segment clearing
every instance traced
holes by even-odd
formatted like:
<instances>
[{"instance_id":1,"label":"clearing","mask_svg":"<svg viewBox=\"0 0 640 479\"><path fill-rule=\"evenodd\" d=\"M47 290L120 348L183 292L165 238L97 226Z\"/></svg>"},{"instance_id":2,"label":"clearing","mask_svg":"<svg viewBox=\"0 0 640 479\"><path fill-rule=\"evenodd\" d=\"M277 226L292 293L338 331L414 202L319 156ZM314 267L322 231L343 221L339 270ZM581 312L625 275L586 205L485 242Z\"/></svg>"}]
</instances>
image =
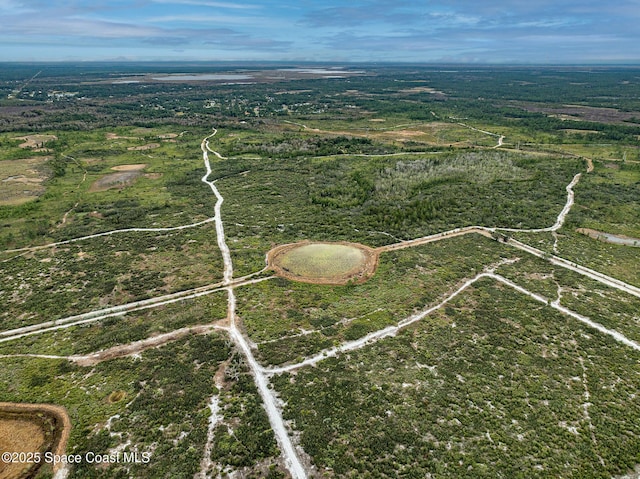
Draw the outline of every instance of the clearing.
<instances>
[{"instance_id":1,"label":"clearing","mask_svg":"<svg viewBox=\"0 0 640 479\"><path fill-rule=\"evenodd\" d=\"M640 247L640 239L630 237L623 235L616 235L595 230L587 228L579 228L575 231L601 241L614 244L631 246Z\"/></svg>"},{"instance_id":2,"label":"clearing","mask_svg":"<svg viewBox=\"0 0 640 479\"><path fill-rule=\"evenodd\" d=\"M161 145L157 143L151 143L145 145L134 147L128 147L127 150L132 151L144 151L159 148Z\"/></svg>"},{"instance_id":3,"label":"clearing","mask_svg":"<svg viewBox=\"0 0 640 479\"><path fill-rule=\"evenodd\" d=\"M48 159L46 156L41 158L34 158L14 160L6 160L1 162L2 173L0 173L0 205L19 205L30 201L44 193L45 189L42 183L48 178L42 167Z\"/></svg>"},{"instance_id":4,"label":"clearing","mask_svg":"<svg viewBox=\"0 0 640 479\"><path fill-rule=\"evenodd\" d=\"M132 184L141 174L142 170L148 165L145 164L132 164L128 165L121 165L112 167L111 169L118 172L107 175L95 181L91 186L89 190L91 192L104 191L115 188L119 188L121 189Z\"/></svg>"},{"instance_id":5,"label":"clearing","mask_svg":"<svg viewBox=\"0 0 640 479\"><path fill-rule=\"evenodd\" d=\"M25 142L19 145L20 148L30 148L36 151L48 151L43 147L48 141L57 140L57 136L53 135L39 134L32 135L27 135L15 138L15 140L21 140Z\"/></svg>"},{"instance_id":6,"label":"clearing","mask_svg":"<svg viewBox=\"0 0 640 479\"><path fill-rule=\"evenodd\" d=\"M367 280L375 271L378 260L377 253L370 248L360 244L343 242L337 243L319 243L303 242L276 247L268 253L268 263L280 276L297 281L320 284L345 284L349 282L361 283Z\"/></svg>"}]
</instances>

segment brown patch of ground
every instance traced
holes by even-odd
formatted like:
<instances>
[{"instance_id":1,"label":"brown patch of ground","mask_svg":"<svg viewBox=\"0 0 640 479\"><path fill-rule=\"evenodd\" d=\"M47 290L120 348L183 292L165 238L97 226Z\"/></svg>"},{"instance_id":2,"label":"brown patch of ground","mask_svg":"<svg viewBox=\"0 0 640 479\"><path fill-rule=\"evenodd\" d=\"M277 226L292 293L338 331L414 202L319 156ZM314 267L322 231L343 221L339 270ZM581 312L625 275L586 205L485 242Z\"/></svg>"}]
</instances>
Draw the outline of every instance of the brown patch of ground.
<instances>
[{"instance_id":1,"label":"brown patch of ground","mask_svg":"<svg viewBox=\"0 0 640 479\"><path fill-rule=\"evenodd\" d=\"M446 95L442 92L435 89L431 87L427 87L424 86L420 87L414 87L406 89L399 90L400 93L416 94L423 93L428 93L445 96L443 95Z\"/></svg>"},{"instance_id":2,"label":"brown patch of ground","mask_svg":"<svg viewBox=\"0 0 640 479\"><path fill-rule=\"evenodd\" d=\"M140 140L140 138L138 137L132 137L124 136L120 136L114 133L106 133L106 139L109 140L123 139L132 140Z\"/></svg>"},{"instance_id":3,"label":"brown patch of ground","mask_svg":"<svg viewBox=\"0 0 640 479\"><path fill-rule=\"evenodd\" d=\"M412 138L418 136L420 136L426 134L422 131L410 130L397 130L393 133L401 138Z\"/></svg>"},{"instance_id":4,"label":"brown patch of ground","mask_svg":"<svg viewBox=\"0 0 640 479\"><path fill-rule=\"evenodd\" d=\"M44 147L45 143L52 140L56 140L57 136L53 135L37 134L32 135L26 135L21 137L17 137L14 139L25 141L18 146L21 148L30 148L35 150L33 151L47 151Z\"/></svg>"},{"instance_id":5,"label":"brown patch of ground","mask_svg":"<svg viewBox=\"0 0 640 479\"><path fill-rule=\"evenodd\" d=\"M141 175L141 171L126 171L107 175L94 182L89 189L90 192L97 192L117 188L121 189L132 184Z\"/></svg>"},{"instance_id":6,"label":"brown patch of ground","mask_svg":"<svg viewBox=\"0 0 640 479\"><path fill-rule=\"evenodd\" d=\"M231 361L229 358L221 363L216 372L214 376L214 381L218 389L223 389L225 385L225 370L229 365Z\"/></svg>"},{"instance_id":7,"label":"brown patch of ground","mask_svg":"<svg viewBox=\"0 0 640 479\"><path fill-rule=\"evenodd\" d=\"M117 346L101 351L87 355L81 356L72 356L68 358L81 366L93 366L102 362L118 358L136 355L149 349L156 348L190 335L195 334L197 335L206 334L220 327L224 327L226 321L222 320L211 324L195 326L183 328L167 333L161 334L145 339L131 343Z\"/></svg>"},{"instance_id":8,"label":"brown patch of ground","mask_svg":"<svg viewBox=\"0 0 640 479\"><path fill-rule=\"evenodd\" d=\"M157 179L161 178L163 175L162 173L148 173L143 175L146 178L154 180Z\"/></svg>"},{"instance_id":9,"label":"brown patch of ground","mask_svg":"<svg viewBox=\"0 0 640 479\"><path fill-rule=\"evenodd\" d=\"M152 143L144 145L135 147L128 147L127 150L132 151L144 151L153 149L157 148L161 146L159 143Z\"/></svg>"},{"instance_id":10,"label":"brown patch of ground","mask_svg":"<svg viewBox=\"0 0 640 479\"><path fill-rule=\"evenodd\" d=\"M142 170L148 165L144 164L130 164L128 165L120 165L112 167L111 169L115 171L137 171Z\"/></svg>"},{"instance_id":11,"label":"brown patch of ground","mask_svg":"<svg viewBox=\"0 0 640 479\"><path fill-rule=\"evenodd\" d=\"M127 395L126 391L120 390L116 391L114 391L108 396L107 401L111 404L119 402L124 399Z\"/></svg>"},{"instance_id":12,"label":"brown patch of ground","mask_svg":"<svg viewBox=\"0 0 640 479\"><path fill-rule=\"evenodd\" d=\"M566 133L571 134L583 135L590 134L600 134L602 133L596 130L588 130L576 129L566 128L559 130Z\"/></svg>"},{"instance_id":13,"label":"brown patch of ground","mask_svg":"<svg viewBox=\"0 0 640 479\"><path fill-rule=\"evenodd\" d=\"M177 137L180 135L173 133L170 133L166 134L158 135L158 138L161 139L172 139Z\"/></svg>"},{"instance_id":14,"label":"brown patch of ground","mask_svg":"<svg viewBox=\"0 0 640 479\"><path fill-rule=\"evenodd\" d=\"M25 203L34 199L44 193L45 189L42 184L48 177L42 167L49 158L44 157L42 158L35 158L15 160L6 160L0 162L0 205L17 205Z\"/></svg>"},{"instance_id":15,"label":"brown patch of ground","mask_svg":"<svg viewBox=\"0 0 640 479\"><path fill-rule=\"evenodd\" d=\"M624 235L607 233L595 230L588 228L577 228L576 232L586 235L594 239L608 243L623 245L640 247L640 239L631 237Z\"/></svg>"},{"instance_id":16,"label":"brown patch of ground","mask_svg":"<svg viewBox=\"0 0 640 479\"><path fill-rule=\"evenodd\" d=\"M91 192L105 191L110 189L119 188L121 189L134 183L137 178L142 175L142 170L148 165L144 164L131 164L127 165L120 165L110 168L118 173L109 174L95 181L88 190ZM153 179L159 178L160 173L152 173L143 176Z\"/></svg>"},{"instance_id":17,"label":"brown patch of ground","mask_svg":"<svg viewBox=\"0 0 640 479\"><path fill-rule=\"evenodd\" d=\"M269 268L273 270L276 274L287 279L314 284L341 285L352 283L358 284L364 282L374 274L378 264L378 251L364 245L356 243L344 242L313 242L308 240L303 242L281 245L274 248L267 253L267 263ZM358 249L363 253L364 259L357 270L348 273L344 275L340 275L320 277L309 277L300 275L282 266L282 259L285 254L299 247L309 245L318 245L316 244L333 245L343 245Z\"/></svg>"},{"instance_id":18,"label":"brown patch of ground","mask_svg":"<svg viewBox=\"0 0 640 479\"><path fill-rule=\"evenodd\" d=\"M38 422L25 418L21 415L7 415L2 418L0 414L0 451L7 452L40 452L46 442L43 429ZM0 460L0 478L5 479L20 478L32 473L37 469L35 463L30 466L18 462L12 463L6 463Z\"/></svg>"},{"instance_id":19,"label":"brown patch of ground","mask_svg":"<svg viewBox=\"0 0 640 479\"><path fill-rule=\"evenodd\" d=\"M371 122L383 122L387 121L383 118L373 118L368 120Z\"/></svg>"},{"instance_id":20,"label":"brown patch of ground","mask_svg":"<svg viewBox=\"0 0 640 479\"><path fill-rule=\"evenodd\" d=\"M71 429L71 422L65 408L48 404L29 404L0 402L0 450L4 452L38 452L43 453L48 451L61 455L65 453ZM30 467L22 463L6 464L0 460L0 478L7 479L33 477L43 464L34 463ZM53 467L54 473L62 466L58 464Z\"/></svg>"},{"instance_id":21,"label":"brown patch of ground","mask_svg":"<svg viewBox=\"0 0 640 479\"><path fill-rule=\"evenodd\" d=\"M587 163L587 173L593 172L594 168L594 166L593 162L591 158L585 158Z\"/></svg>"}]
</instances>

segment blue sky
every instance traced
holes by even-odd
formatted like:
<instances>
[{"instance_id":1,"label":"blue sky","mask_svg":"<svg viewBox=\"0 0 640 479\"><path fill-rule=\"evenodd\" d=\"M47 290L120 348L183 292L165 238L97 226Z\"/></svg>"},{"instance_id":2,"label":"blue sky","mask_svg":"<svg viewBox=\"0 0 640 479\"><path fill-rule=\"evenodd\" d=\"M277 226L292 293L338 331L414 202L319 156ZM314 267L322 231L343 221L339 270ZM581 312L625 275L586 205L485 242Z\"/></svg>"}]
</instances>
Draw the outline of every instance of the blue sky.
<instances>
[{"instance_id":1,"label":"blue sky","mask_svg":"<svg viewBox=\"0 0 640 479\"><path fill-rule=\"evenodd\" d=\"M492 63L639 63L640 56L640 0L614 0L612 4L598 0L504 0L500 1L466 0L443 1L365 0L340 1L332 0L249 0L245 2L220 0L0 0L0 61L95 60L172 60L241 61L248 60L354 62L378 61Z\"/></svg>"}]
</instances>

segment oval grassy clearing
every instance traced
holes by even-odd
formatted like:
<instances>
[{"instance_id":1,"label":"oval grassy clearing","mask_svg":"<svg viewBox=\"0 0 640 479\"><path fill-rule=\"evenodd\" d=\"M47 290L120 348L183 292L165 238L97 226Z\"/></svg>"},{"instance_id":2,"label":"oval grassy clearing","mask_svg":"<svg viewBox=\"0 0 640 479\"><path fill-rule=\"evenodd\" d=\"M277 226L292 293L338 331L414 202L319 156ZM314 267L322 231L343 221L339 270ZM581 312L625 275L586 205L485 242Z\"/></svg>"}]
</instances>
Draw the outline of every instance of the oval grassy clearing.
<instances>
[{"instance_id":1,"label":"oval grassy clearing","mask_svg":"<svg viewBox=\"0 0 640 479\"><path fill-rule=\"evenodd\" d=\"M377 253L372 249L356 243L318 243L304 242L279 246L270 251L267 256L269 266L278 274L286 278L298 281L321 284L345 284L351 281L359 283L365 281L373 274L377 265Z\"/></svg>"}]
</instances>

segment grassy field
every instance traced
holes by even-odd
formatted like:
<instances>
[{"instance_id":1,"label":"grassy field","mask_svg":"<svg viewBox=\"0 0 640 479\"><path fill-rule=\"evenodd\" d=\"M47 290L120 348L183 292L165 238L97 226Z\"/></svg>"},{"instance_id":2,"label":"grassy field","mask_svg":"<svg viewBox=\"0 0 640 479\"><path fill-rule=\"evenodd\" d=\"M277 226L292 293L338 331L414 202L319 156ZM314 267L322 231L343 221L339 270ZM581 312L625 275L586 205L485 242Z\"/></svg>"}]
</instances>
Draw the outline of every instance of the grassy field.
<instances>
[{"instance_id":1,"label":"grassy field","mask_svg":"<svg viewBox=\"0 0 640 479\"><path fill-rule=\"evenodd\" d=\"M55 161L46 163L46 167L54 173L50 179L42 183L45 192L36 199L18 207L0 206L0 218L4 225L0 239L6 248L27 246L54 240L67 239L109 230L134 227L177 226L202 220L212 216L214 202L205 185L199 182L204 170L199 149L199 131L174 139L159 140L158 147L152 150L128 150L134 145L145 146L146 139L157 138L167 131L162 129L141 131L133 128L118 128L120 136L110 140L106 131L83 132L74 134L58 132L57 139L48 143L50 157L55 156ZM92 191L90 186L114 173L113 169L138 164L147 165L142 176L134 184L104 191ZM10 158L15 155L10 148L6 155Z\"/></svg>"},{"instance_id":2,"label":"grassy field","mask_svg":"<svg viewBox=\"0 0 640 479\"><path fill-rule=\"evenodd\" d=\"M340 276L348 275L361 268L364 259L364 255L360 249L340 244L307 244L291 250L282 255L279 262L281 266L296 275L311 278L329 278Z\"/></svg>"},{"instance_id":3,"label":"grassy field","mask_svg":"<svg viewBox=\"0 0 640 479\"><path fill-rule=\"evenodd\" d=\"M2 190L0 190L0 206L14 206L23 204L33 200L45 192L43 184L48 177L48 173L46 167L47 158L26 158L28 159L10 160L5 160L0 163L2 172L0 180L3 184Z\"/></svg>"}]
</instances>

